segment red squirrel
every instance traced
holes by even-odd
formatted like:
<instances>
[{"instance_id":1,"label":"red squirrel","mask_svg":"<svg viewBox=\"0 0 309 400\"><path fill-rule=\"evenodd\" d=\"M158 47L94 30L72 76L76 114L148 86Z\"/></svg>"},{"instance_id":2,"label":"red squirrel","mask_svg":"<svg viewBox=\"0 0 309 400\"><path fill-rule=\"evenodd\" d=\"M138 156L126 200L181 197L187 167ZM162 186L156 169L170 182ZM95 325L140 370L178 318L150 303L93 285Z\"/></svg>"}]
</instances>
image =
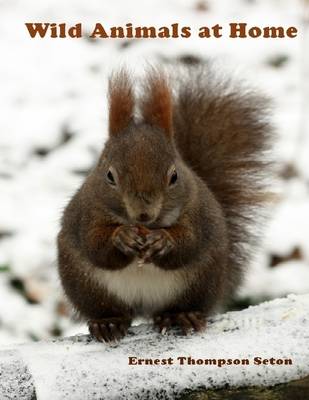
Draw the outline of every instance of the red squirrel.
<instances>
[{"instance_id":1,"label":"red squirrel","mask_svg":"<svg viewBox=\"0 0 309 400\"><path fill-rule=\"evenodd\" d=\"M263 209L266 187L262 178L270 169L264 153L270 149L272 130L269 123L267 99L230 79L221 80L206 66L193 66L166 73L154 68L147 71L139 86L124 69L112 75L109 81L109 136L98 161L65 209L58 239L58 261L60 278L67 298L80 316L87 321L91 335L102 342L118 340L125 335L133 319L139 315L153 318L155 326L162 332L177 326L184 334L204 329L207 317L220 305L230 298L241 281L244 269L258 243L259 219Z\"/></svg>"}]
</instances>

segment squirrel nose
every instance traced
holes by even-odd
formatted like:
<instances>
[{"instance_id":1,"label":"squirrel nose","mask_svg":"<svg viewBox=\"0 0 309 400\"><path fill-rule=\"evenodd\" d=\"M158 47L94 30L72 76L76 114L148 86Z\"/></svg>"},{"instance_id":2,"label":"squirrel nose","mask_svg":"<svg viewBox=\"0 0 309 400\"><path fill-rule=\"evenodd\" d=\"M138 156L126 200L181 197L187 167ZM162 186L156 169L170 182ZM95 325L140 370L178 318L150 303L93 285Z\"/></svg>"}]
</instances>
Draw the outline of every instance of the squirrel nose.
<instances>
[{"instance_id":1,"label":"squirrel nose","mask_svg":"<svg viewBox=\"0 0 309 400\"><path fill-rule=\"evenodd\" d=\"M138 221L143 222L147 222L151 219L148 213L141 213L140 215L139 213L138 220Z\"/></svg>"}]
</instances>

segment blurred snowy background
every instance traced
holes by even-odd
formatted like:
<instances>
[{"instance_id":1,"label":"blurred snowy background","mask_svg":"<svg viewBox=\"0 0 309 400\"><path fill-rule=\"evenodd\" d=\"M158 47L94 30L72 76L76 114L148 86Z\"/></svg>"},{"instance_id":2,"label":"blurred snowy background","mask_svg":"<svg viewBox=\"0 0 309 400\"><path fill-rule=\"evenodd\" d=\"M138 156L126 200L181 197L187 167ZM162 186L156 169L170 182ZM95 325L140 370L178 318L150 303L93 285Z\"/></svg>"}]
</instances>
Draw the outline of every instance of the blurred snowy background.
<instances>
[{"instance_id":1,"label":"blurred snowy background","mask_svg":"<svg viewBox=\"0 0 309 400\"><path fill-rule=\"evenodd\" d=\"M261 253L250 267L245 284L240 291L237 308L291 293L309 293L309 97L308 33L309 15L307 1L271 0L150 0L143 2L139 0L104 2L97 0L43 0L0 0L0 262L0 344L28 341L86 331L85 326L72 322L61 292L56 270L56 252L55 241L62 209L96 159L106 138L107 127L106 79L112 68L124 62L133 69L141 70L146 60L169 63L179 60L183 62L197 62L217 56L218 62L260 87L274 98L273 121L279 133L279 140L276 149L276 158L279 163L277 185L281 199L272 212ZM97 21L107 27L127 24L165 26L176 22L196 29L200 26L241 22L262 26L295 26L300 30L296 39L228 39L200 39L194 34L188 39L148 39L144 40L108 39L31 39L24 25L25 22L52 22L83 23L85 31L90 31Z\"/></svg>"}]
</instances>

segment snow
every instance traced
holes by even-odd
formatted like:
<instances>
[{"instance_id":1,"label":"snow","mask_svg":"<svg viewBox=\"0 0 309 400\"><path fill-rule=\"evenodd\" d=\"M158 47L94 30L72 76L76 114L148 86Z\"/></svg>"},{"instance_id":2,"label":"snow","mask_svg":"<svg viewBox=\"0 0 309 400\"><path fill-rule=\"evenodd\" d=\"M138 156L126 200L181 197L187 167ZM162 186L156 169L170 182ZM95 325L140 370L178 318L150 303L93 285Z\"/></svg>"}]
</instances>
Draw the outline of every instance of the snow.
<instances>
[{"instance_id":1,"label":"snow","mask_svg":"<svg viewBox=\"0 0 309 400\"><path fill-rule=\"evenodd\" d=\"M249 298L256 302L292 293L309 293L309 241L308 222L309 218L308 159L309 140L308 129L308 61L305 56L306 36L303 7L301 2L270 0L249 1L245 0L206 0L207 11L197 11L196 0L182 0L177 2L133 0L129 2L115 0L111 3L89 0L85 2L81 0L47 0L40 2L33 0L15 0L10 2L0 1L0 49L1 53L0 74L0 194L0 343L7 344L51 337L58 329L63 334L87 329L70 321L66 309L59 313L63 300L56 270L56 255L55 238L58 230L61 212L70 197L83 180L84 174L95 161L106 138L107 126L106 82L108 74L113 68L125 63L138 74L147 61L160 62L187 55L205 58L217 57L217 62L270 94L274 99L273 122L279 132L279 140L276 146L276 160L283 165L292 164L298 173L293 179L279 179L277 185L281 198L271 215L262 250L249 268L247 279L239 294L241 298ZM107 26L122 25L131 22L136 25L169 25L173 23L192 27L193 33L190 39L144 40L133 40L124 48L120 40L52 39L29 39L24 22L43 21L75 23L82 22L87 32L98 21ZM279 25L300 27L301 33L296 39L230 39L226 36L220 39L200 39L194 34L200 26L219 23L227 27L228 22L245 21L253 25ZM302 258L282 262L270 269L271 256L288 257L297 246L301 249ZM17 279L25 286L22 291L12 288L11 281ZM287 58L280 67L272 66L280 57Z\"/></svg>"},{"instance_id":2,"label":"snow","mask_svg":"<svg viewBox=\"0 0 309 400\"><path fill-rule=\"evenodd\" d=\"M269 386L304 377L309 374L309 338L307 333L309 321L309 295L291 295L283 299L278 299L238 312L229 312L210 319L206 332L189 336L180 336L173 332L162 335L153 331L151 327L145 324L130 329L129 335L117 344L108 345L92 341L84 335L32 344L19 345L12 349L8 346L0 354L3 371L13 365L23 366L23 372L18 368L13 371L14 376L19 377L26 375L28 398L35 387L37 399L42 400L49 400L52 392L54 400L75 399L75 400L98 399L136 399L155 398L176 399L186 389L231 387L252 386L256 385ZM172 359L172 365L128 365L130 356L140 359ZM292 364L254 364L255 356L262 359L291 360ZM188 357L195 360L215 359L217 364L188 365ZM226 365L222 360L249 359L249 365ZM0 374L0 397L3 398L9 389L8 384ZM185 357L184 364L180 364L178 357ZM25 385L21 385L22 389L25 394ZM14 393L21 389L14 387Z\"/></svg>"}]
</instances>

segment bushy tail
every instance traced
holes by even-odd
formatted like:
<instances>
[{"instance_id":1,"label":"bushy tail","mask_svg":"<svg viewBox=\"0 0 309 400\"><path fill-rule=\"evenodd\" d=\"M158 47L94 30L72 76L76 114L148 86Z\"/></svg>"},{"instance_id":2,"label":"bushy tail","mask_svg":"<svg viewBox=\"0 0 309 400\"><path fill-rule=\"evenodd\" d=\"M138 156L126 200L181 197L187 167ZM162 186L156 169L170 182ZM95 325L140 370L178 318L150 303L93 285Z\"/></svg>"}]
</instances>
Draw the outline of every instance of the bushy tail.
<instances>
[{"instance_id":1,"label":"bushy tail","mask_svg":"<svg viewBox=\"0 0 309 400\"><path fill-rule=\"evenodd\" d=\"M268 120L269 106L269 101L243 85L227 79L217 78L215 73L204 67L190 67L181 73L177 83L174 100L174 120L175 138L178 149L184 159L207 184L221 205L225 214L228 227L234 260L244 259L248 253L244 248L252 249L257 240L255 220L261 213L261 209L266 199L265 175L270 174L270 163L265 153L271 148L272 130Z\"/></svg>"}]
</instances>

